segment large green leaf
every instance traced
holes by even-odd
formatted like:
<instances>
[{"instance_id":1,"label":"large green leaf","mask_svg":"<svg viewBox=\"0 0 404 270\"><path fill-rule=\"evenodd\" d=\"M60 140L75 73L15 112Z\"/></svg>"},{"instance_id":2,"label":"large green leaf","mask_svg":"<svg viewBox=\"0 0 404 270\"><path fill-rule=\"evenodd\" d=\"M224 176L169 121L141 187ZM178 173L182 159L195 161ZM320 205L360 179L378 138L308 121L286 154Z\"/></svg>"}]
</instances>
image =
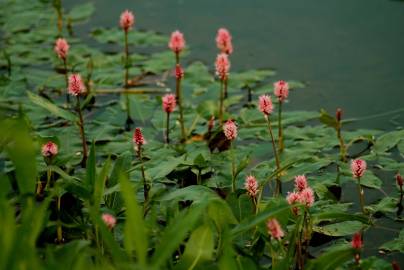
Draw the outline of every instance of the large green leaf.
<instances>
[{"instance_id":1,"label":"large green leaf","mask_svg":"<svg viewBox=\"0 0 404 270\"><path fill-rule=\"evenodd\" d=\"M354 257L354 249L348 246L344 247L341 247L337 249L334 249L321 255L320 257L309 262L307 269L310 270L322 269L323 270L334 270L345 263L349 260L352 260Z\"/></svg>"},{"instance_id":2,"label":"large green leaf","mask_svg":"<svg viewBox=\"0 0 404 270\"><path fill-rule=\"evenodd\" d=\"M60 108L56 105L41 97L33 93L28 91L27 94L29 99L35 104L47 110L54 115L65 119L71 121L75 123L78 119L75 115L70 112Z\"/></svg>"},{"instance_id":3,"label":"large green leaf","mask_svg":"<svg viewBox=\"0 0 404 270\"><path fill-rule=\"evenodd\" d=\"M143 213L135 198L135 193L126 175L121 175L120 178L121 192L125 202L126 210L126 219L124 231L125 233L124 242L125 248L129 256L136 252L138 263L144 268L146 267L146 259L148 246L148 242L147 231L144 222L143 217Z\"/></svg>"},{"instance_id":4,"label":"large green leaf","mask_svg":"<svg viewBox=\"0 0 404 270\"><path fill-rule=\"evenodd\" d=\"M191 232L195 226L205 210L208 203L203 203L194 206L188 209L184 210L177 216L173 220L173 222L168 225L164 231L163 235L160 237L156 247L155 253L153 255L151 259L153 269L161 268L177 249L180 244L185 238L190 230Z\"/></svg>"},{"instance_id":5,"label":"large green leaf","mask_svg":"<svg viewBox=\"0 0 404 270\"><path fill-rule=\"evenodd\" d=\"M176 269L194 269L200 262L212 260L214 249L214 244L213 233L210 226L206 224L204 224L194 230L191 235L186 245L184 254Z\"/></svg>"}]
</instances>

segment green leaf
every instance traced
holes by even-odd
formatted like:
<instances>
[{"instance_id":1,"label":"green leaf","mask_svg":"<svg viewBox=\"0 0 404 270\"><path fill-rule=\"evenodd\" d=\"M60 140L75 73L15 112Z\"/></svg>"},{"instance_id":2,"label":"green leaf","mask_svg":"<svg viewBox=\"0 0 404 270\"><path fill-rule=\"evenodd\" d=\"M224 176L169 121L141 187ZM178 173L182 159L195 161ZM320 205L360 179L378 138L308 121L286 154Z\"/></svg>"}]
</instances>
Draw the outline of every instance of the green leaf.
<instances>
[{"instance_id":1,"label":"green leaf","mask_svg":"<svg viewBox=\"0 0 404 270\"><path fill-rule=\"evenodd\" d=\"M104 193L105 183L106 182L108 173L110 168L111 162L110 158L108 158L99 174L96 179L94 187L93 200L93 205L98 208L101 202L102 197Z\"/></svg>"},{"instance_id":2,"label":"green leaf","mask_svg":"<svg viewBox=\"0 0 404 270\"><path fill-rule=\"evenodd\" d=\"M386 133L377 138L374 146L374 150L378 153L383 153L389 150L398 144L400 141L404 136L404 130L397 130L399 131L394 131Z\"/></svg>"},{"instance_id":3,"label":"green leaf","mask_svg":"<svg viewBox=\"0 0 404 270\"><path fill-rule=\"evenodd\" d=\"M332 224L321 226L313 226L313 231L323 234L331 236L340 236L351 235L358 231L359 231L363 228L363 224L361 222L355 221L347 221L343 222Z\"/></svg>"},{"instance_id":4,"label":"green leaf","mask_svg":"<svg viewBox=\"0 0 404 270\"><path fill-rule=\"evenodd\" d=\"M70 112L60 108L56 105L41 97L31 92L27 91L28 98L35 104L38 105L47 110L52 114L56 116L60 117L73 122L75 123L78 119L75 115Z\"/></svg>"},{"instance_id":5,"label":"green leaf","mask_svg":"<svg viewBox=\"0 0 404 270\"><path fill-rule=\"evenodd\" d=\"M174 170L177 166L183 162L184 158L182 156L177 158L171 157L169 157L168 160L159 163L158 166L155 166L146 170L146 174L152 178L153 179L163 178L164 177Z\"/></svg>"},{"instance_id":6,"label":"green leaf","mask_svg":"<svg viewBox=\"0 0 404 270\"><path fill-rule=\"evenodd\" d=\"M76 22L83 21L89 19L92 14L94 13L95 9L94 3L90 2L82 4L78 5L77 5L72 8L67 16L72 22Z\"/></svg>"},{"instance_id":7,"label":"green leaf","mask_svg":"<svg viewBox=\"0 0 404 270\"><path fill-rule=\"evenodd\" d=\"M86 180L87 186L91 191L93 190L96 179L96 167L95 148L95 144L93 140L92 142L89 155L86 166Z\"/></svg>"},{"instance_id":8,"label":"green leaf","mask_svg":"<svg viewBox=\"0 0 404 270\"><path fill-rule=\"evenodd\" d=\"M321 109L320 112L320 116L319 120L324 124L327 126L331 127L335 129L336 129L338 124L335 118L330 115L323 109Z\"/></svg>"},{"instance_id":9,"label":"green leaf","mask_svg":"<svg viewBox=\"0 0 404 270\"><path fill-rule=\"evenodd\" d=\"M161 240L157 244L156 250L151 259L153 269L157 269L162 267L166 261L171 257L174 252L185 238L190 230L191 231L205 211L207 203L200 203L202 204L195 205L188 209L184 210L177 216L173 220L173 222L168 225L164 231L163 235L159 239Z\"/></svg>"},{"instance_id":10,"label":"green leaf","mask_svg":"<svg viewBox=\"0 0 404 270\"><path fill-rule=\"evenodd\" d=\"M395 239L383 244L380 248L380 249L385 251L392 252L394 251L404 253L404 230L403 228L400 232L399 236Z\"/></svg>"},{"instance_id":11,"label":"green leaf","mask_svg":"<svg viewBox=\"0 0 404 270\"><path fill-rule=\"evenodd\" d=\"M144 270L146 267L146 259L148 246L148 242L147 231L144 223L143 216L141 209L135 199L135 193L128 179L125 175L121 175L120 178L121 192L125 202L126 210L126 220L124 230L124 245L127 252L130 257L135 251L137 256L137 260Z\"/></svg>"},{"instance_id":12,"label":"green leaf","mask_svg":"<svg viewBox=\"0 0 404 270\"><path fill-rule=\"evenodd\" d=\"M271 209L266 209L258 214L254 218L250 218L246 220L244 220L238 225L234 228L232 230L232 234L235 235L240 234L238 233L244 232L266 221L268 218L276 216L287 212L285 211L290 211L290 206L285 202L283 203L278 206Z\"/></svg>"},{"instance_id":13,"label":"green leaf","mask_svg":"<svg viewBox=\"0 0 404 270\"><path fill-rule=\"evenodd\" d=\"M185 251L179 264L175 269L188 269L190 270L195 268L200 262L212 260L214 248L213 234L211 229L209 225L204 224L193 231L189 239L185 248Z\"/></svg>"},{"instance_id":14,"label":"green leaf","mask_svg":"<svg viewBox=\"0 0 404 270\"><path fill-rule=\"evenodd\" d=\"M352 260L354 256L354 249L351 249L353 248L346 246L348 247L343 247L336 249L334 249L330 251L325 253L318 258L313 260L309 261L307 269L310 270L322 269L323 270L334 270L338 267L342 265L349 260Z\"/></svg>"}]
</instances>

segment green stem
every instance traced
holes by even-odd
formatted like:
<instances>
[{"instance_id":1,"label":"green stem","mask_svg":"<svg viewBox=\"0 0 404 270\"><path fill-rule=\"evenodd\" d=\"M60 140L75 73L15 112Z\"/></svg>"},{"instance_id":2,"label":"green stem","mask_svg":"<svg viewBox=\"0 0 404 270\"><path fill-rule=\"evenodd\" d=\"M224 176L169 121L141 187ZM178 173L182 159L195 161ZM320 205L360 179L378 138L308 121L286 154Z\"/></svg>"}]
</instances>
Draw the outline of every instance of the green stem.
<instances>
[{"instance_id":1,"label":"green stem","mask_svg":"<svg viewBox=\"0 0 404 270\"><path fill-rule=\"evenodd\" d=\"M67 61L64 57L63 60L64 68L65 72L64 72L65 77L66 91L66 97L67 107L70 103L70 96L67 90L68 88L69 83L68 80L68 76Z\"/></svg>"},{"instance_id":2,"label":"green stem","mask_svg":"<svg viewBox=\"0 0 404 270\"><path fill-rule=\"evenodd\" d=\"M180 118L181 137L182 139L180 140L184 143L186 140L186 135L184 123L183 110L182 102L181 83L181 78L177 78L176 81L176 91L178 102Z\"/></svg>"},{"instance_id":3,"label":"green stem","mask_svg":"<svg viewBox=\"0 0 404 270\"><path fill-rule=\"evenodd\" d=\"M344 162L346 162L346 152L347 152L345 144L341 134L341 123L339 120L337 123L337 129L336 127L337 133L337 137L339 141L340 149L340 160Z\"/></svg>"},{"instance_id":4,"label":"green stem","mask_svg":"<svg viewBox=\"0 0 404 270\"><path fill-rule=\"evenodd\" d=\"M170 128L169 124L170 114L171 113L167 112L166 125L166 143L168 144L170 143L169 134L169 126Z\"/></svg>"},{"instance_id":5,"label":"green stem","mask_svg":"<svg viewBox=\"0 0 404 270\"><path fill-rule=\"evenodd\" d=\"M270 121L269 116L265 116L266 119L268 124L268 127L271 139L273 150L275 158L276 166L276 170L279 171L280 169L280 163L278 154L272 130L272 126ZM281 183L280 178L278 173L276 176L276 185L274 195L276 196L280 194L281 194L282 190L281 189Z\"/></svg>"},{"instance_id":6,"label":"green stem","mask_svg":"<svg viewBox=\"0 0 404 270\"><path fill-rule=\"evenodd\" d=\"M138 149L138 156L141 166L141 173L143 182L144 190L144 213L146 213L146 208L148 200L149 189L148 185L146 181L144 165L143 163L142 150L141 146L139 144Z\"/></svg>"},{"instance_id":7,"label":"green stem","mask_svg":"<svg viewBox=\"0 0 404 270\"><path fill-rule=\"evenodd\" d=\"M61 215L61 210L60 212L61 206L61 196L58 195L57 198L57 208L58 212L57 229L57 241L58 243L62 243L63 239L63 235L61 221L60 217Z\"/></svg>"},{"instance_id":8,"label":"green stem","mask_svg":"<svg viewBox=\"0 0 404 270\"><path fill-rule=\"evenodd\" d=\"M224 80L221 80L220 94L219 109L219 120L220 126L223 122L223 106L224 92L223 94L224 88Z\"/></svg>"},{"instance_id":9,"label":"green stem","mask_svg":"<svg viewBox=\"0 0 404 270\"><path fill-rule=\"evenodd\" d=\"M125 31L125 65L124 84L124 88L127 89L128 89L129 85L128 83L129 77L129 57L128 38L128 31ZM131 119L130 114L130 103L129 94L126 94L125 96L126 106L127 118L126 125L127 123L127 128L125 129L129 130L130 128Z\"/></svg>"},{"instance_id":10,"label":"green stem","mask_svg":"<svg viewBox=\"0 0 404 270\"><path fill-rule=\"evenodd\" d=\"M358 177L358 191L359 195L360 203L361 210L363 214L366 214L365 207L364 209L365 204L364 199L364 192L360 182L360 177Z\"/></svg>"},{"instance_id":11,"label":"green stem","mask_svg":"<svg viewBox=\"0 0 404 270\"><path fill-rule=\"evenodd\" d=\"M50 164L47 166L47 180L45 188L45 190L49 190L47 189L49 188L52 174L51 170L49 166Z\"/></svg>"},{"instance_id":12,"label":"green stem","mask_svg":"<svg viewBox=\"0 0 404 270\"><path fill-rule=\"evenodd\" d=\"M278 114L278 145L279 153L282 153L284 149L283 134L282 121L282 106L283 102L281 101L279 101Z\"/></svg>"},{"instance_id":13,"label":"green stem","mask_svg":"<svg viewBox=\"0 0 404 270\"><path fill-rule=\"evenodd\" d=\"M78 97L77 95L77 111L79 115L79 128L82 141L83 154L83 158L81 164L84 169L86 166L86 164L88 152L85 134L84 126L84 122L81 108L79 95Z\"/></svg>"},{"instance_id":14,"label":"green stem","mask_svg":"<svg viewBox=\"0 0 404 270\"><path fill-rule=\"evenodd\" d=\"M234 193L236 191L235 174L236 173L235 168L235 159L234 146L232 142L229 143L231 143L230 147L231 147L232 164L232 192Z\"/></svg>"},{"instance_id":15,"label":"green stem","mask_svg":"<svg viewBox=\"0 0 404 270\"><path fill-rule=\"evenodd\" d=\"M202 183L201 178L201 170L202 169L198 168L197 183L197 185L201 185L201 181Z\"/></svg>"},{"instance_id":16,"label":"green stem","mask_svg":"<svg viewBox=\"0 0 404 270\"><path fill-rule=\"evenodd\" d=\"M228 87L228 82L227 77L224 81L224 99L227 99L228 95L228 89L227 91Z\"/></svg>"}]
</instances>

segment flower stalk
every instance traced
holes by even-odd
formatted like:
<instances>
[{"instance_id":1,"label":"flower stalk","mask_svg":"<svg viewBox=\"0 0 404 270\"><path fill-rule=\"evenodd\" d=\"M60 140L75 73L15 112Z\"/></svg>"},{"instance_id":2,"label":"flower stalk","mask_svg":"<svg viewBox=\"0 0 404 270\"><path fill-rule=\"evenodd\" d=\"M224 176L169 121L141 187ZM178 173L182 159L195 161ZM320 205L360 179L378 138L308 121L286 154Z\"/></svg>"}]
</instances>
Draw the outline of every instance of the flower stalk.
<instances>
[{"instance_id":1,"label":"flower stalk","mask_svg":"<svg viewBox=\"0 0 404 270\"><path fill-rule=\"evenodd\" d=\"M342 121L341 123L342 115L342 110L339 108L338 107L336 114L336 125L337 137L339 142L340 152L340 160L344 162L346 162L346 157L347 151L346 146L342 137L341 131L342 127Z\"/></svg>"},{"instance_id":2,"label":"flower stalk","mask_svg":"<svg viewBox=\"0 0 404 270\"><path fill-rule=\"evenodd\" d=\"M268 128L271 139L272 146L275 158L276 168L276 169L278 172L280 171L280 164L278 152L276 147L275 140L273 134L271 122L269 117L267 116L265 117L268 125ZM276 185L274 195L277 196L282 193L281 183L279 173L278 173L276 176Z\"/></svg>"},{"instance_id":3,"label":"flower stalk","mask_svg":"<svg viewBox=\"0 0 404 270\"><path fill-rule=\"evenodd\" d=\"M82 142L83 157L81 163L81 165L84 169L86 166L86 164L88 156L88 150L85 132L83 116L81 107L80 103L80 99L79 96L76 96L77 100L76 110L77 110L79 117L79 126L80 134Z\"/></svg>"}]
</instances>

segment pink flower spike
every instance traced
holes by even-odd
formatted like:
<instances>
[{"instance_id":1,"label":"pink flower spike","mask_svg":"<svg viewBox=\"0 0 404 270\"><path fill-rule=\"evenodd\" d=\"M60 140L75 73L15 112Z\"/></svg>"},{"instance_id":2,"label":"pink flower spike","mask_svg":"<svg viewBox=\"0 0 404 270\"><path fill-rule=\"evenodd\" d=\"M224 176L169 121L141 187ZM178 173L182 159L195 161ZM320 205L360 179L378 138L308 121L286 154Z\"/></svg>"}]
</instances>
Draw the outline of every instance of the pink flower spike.
<instances>
[{"instance_id":1,"label":"pink flower spike","mask_svg":"<svg viewBox=\"0 0 404 270\"><path fill-rule=\"evenodd\" d=\"M86 92L86 90L83 82L81 78L80 74L71 74L69 78L68 91L71 95L76 96L78 96Z\"/></svg>"},{"instance_id":2,"label":"pink flower spike","mask_svg":"<svg viewBox=\"0 0 404 270\"><path fill-rule=\"evenodd\" d=\"M254 197L258 194L258 183L255 177L251 175L249 176L247 176L245 182L245 189L246 189L249 196Z\"/></svg>"},{"instance_id":3,"label":"pink flower spike","mask_svg":"<svg viewBox=\"0 0 404 270\"><path fill-rule=\"evenodd\" d=\"M282 80L279 81L274 83L274 92L275 96L277 96L279 101L283 102L283 101L287 99L289 92L289 87L288 83Z\"/></svg>"},{"instance_id":4,"label":"pink flower spike","mask_svg":"<svg viewBox=\"0 0 404 270\"><path fill-rule=\"evenodd\" d=\"M289 192L286 198L286 199L288 203L288 204L292 205L299 201L300 196L299 195L297 192Z\"/></svg>"},{"instance_id":5,"label":"pink flower spike","mask_svg":"<svg viewBox=\"0 0 404 270\"><path fill-rule=\"evenodd\" d=\"M162 103L163 109L166 113L170 113L173 112L176 106L176 99L175 95L171 94L166 94L162 99Z\"/></svg>"},{"instance_id":6,"label":"pink flower spike","mask_svg":"<svg viewBox=\"0 0 404 270\"><path fill-rule=\"evenodd\" d=\"M403 185L403 180L402 176L398 173L397 172L396 178L396 182L399 187L402 187Z\"/></svg>"},{"instance_id":7,"label":"pink flower spike","mask_svg":"<svg viewBox=\"0 0 404 270\"><path fill-rule=\"evenodd\" d=\"M181 52L185 47L185 41L184 36L181 32L177 30L171 34L171 37L168 46L173 52L177 54Z\"/></svg>"},{"instance_id":8,"label":"pink flower spike","mask_svg":"<svg viewBox=\"0 0 404 270\"><path fill-rule=\"evenodd\" d=\"M224 28L220 28L217 33L216 39L216 43L219 50L223 53L225 53L229 55L232 54L233 50L232 41L232 37L228 30Z\"/></svg>"},{"instance_id":9,"label":"pink flower spike","mask_svg":"<svg viewBox=\"0 0 404 270\"><path fill-rule=\"evenodd\" d=\"M228 54L222 53L217 56L215 65L216 69L216 73L218 77L222 80L226 80L229 73L230 67L230 62L227 55Z\"/></svg>"},{"instance_id":10,"label":"pink flower spike","mask_svg":"<svg viewBox=\"0 0 404 270\"><path fill-rule=\"evenodd\" d=\"M295 187L298 192L300 192L306 188L308 187L307 180L305 176L303 175L299 175L295 177Z\"/></svg>"},{"instance_id":11,"label":"pink flower spike","mask_svg":"<svg viewBox=\"0 0 404 270\"><path fill-rule=\"evenodd\" d=\"M184 76L184 71L182 67L180 66L182 65L177 64L175 70L175 75L176 79L182 79Z\"/></svg>"},{"instance_id":12,"label":"pink flower spike","mask_svg":"<svg viewBox=\"0 0 404 270\"><path fill-rule=\"evenodd\" d=\"M142 133L140 128L136 128L133 135L133 142L138 146L140 146L145 144L145 141Z\"/></svg>"},{"instance_id":13,"label":"pink flower spike","mask_svg":"<svg viewBox=\"0 0 404 270\"><path fill-rule=\"evenodd\" d=\"M308 207L310 207L314 204L315 198L313 190L309 187L308 187L304 189L299 193L299 197L298 201L302 204L303 204Z\"/></svg>"},{"instance_id":14,"label":"pink flower spike","mask_svg":"<svg viewBox=\"0 0 404 270\"><path fill-rule=\"evenodd\" d=\"M66 40L62 38L58 38L56 41L54 49L55 52L59 58L65 60L67 57L69 49L69 45L67 41Z\"/></svg>"},{"instance_id":15,"label":"pink flower spike","mask_svg":"<svg viewBox=\"0 0 404 270\"><path fill-rule=\"evenodd\" d=\"M273 218L267 221L267 226L268 234L270 234L274 239L279 240L284 236L284 233L277 219Z\"/></svg>"},{"instance_id":16,"label":"pink flower spike","mask_svg":"<svg viewBox=\"0 0 404 270\"><path fill-rule=\"evenodd\" d=\"M115 227L116 223L116 218L112 215L107 213L103 213L105 214L102 214L102 219L106 226L111 230Z\"/></svg>"},{"instance_id":17,"label":"pink flower spike","mask_svg":"<svg viewBox=\"0 0 404 270\"><path fill-rule=\"evenodd\" d=\"M120 19L120 25L122 29L126 32L132 28L134 24L135 20L134 16L132 12L128 10L126 10L121 14Z\"/></svg>"},{"instance_id":18,"label":"pink flower spike","mask_svg":"<svg viewBox=\"0 0 404 270\"><path fill-rule=\"evenodd\" d=\"M259 98L259 109L263 114L264 112L265 116L269 116L273 111L273 104L270 96L266 95L261 95Z\"/></svg>"},{"instance_id":19,"label":"pink flower spike","mask_svg":"<svg viewBox=\"0 0 404 270\"><path fill-rule=\"evenodd\" d=\"M212 131L215 125L215 119L214 115L212 115L208 122L208 130L209 132Z\"/></svg>"},{"instance_id":20,"label":"pink flower spike","mask_svg":"<svg viewBox=\"0 0 404 270\"><path fill-rule=\"evenodd\" d=\"M54 142L50 141L47 142L47 143L42 146L42 150L41 151L43 156L49 158L51 158L57 155L58 153L58 147Z\"/></svg>"},{"instance_id":21,"label":"pink flower spike","mask_svg":"<svg viewBox=\"0 0 404 270\"><path fill-rule=\"evenodd\" d=\"M342 118L342 109L341 108L337 108L336 113L336 118L338 122L340 122Z\"/></svg>"},{"instance_id":22,"label":"pink flower spike","mask_svg":"<svg viewBox=\"0 0 404 270\"><path fill-rule=\"evenodd\" d=\"M225 135L228 140L233 140L237 138L237 127L233 120L228 120L223 126L223 130Z\"/></svg>"},{"instance_id":23,"label":"pink flower spike","mask_svg":"<svg viewBox=\"0 0 404 270\"><path fill-rule=\"evenodd\" d=\"M366 162L364 160L358 159L356 159L351 161L351 168L352 174L354 178L359 178L363 176L366 170L367 166Z\"/></svg>"},{"instance_id":24,"label":"pink flower spike","mask_svg":"<svg viewBox=\"0 0 404 270\"><path fill-rule=\"evenodd\" d=\"M363 244L362 239L360 232L358 232L354 234L352 240L351 244L353 248L358 250L362 248Z\"/></svg>"}]
</instances>

